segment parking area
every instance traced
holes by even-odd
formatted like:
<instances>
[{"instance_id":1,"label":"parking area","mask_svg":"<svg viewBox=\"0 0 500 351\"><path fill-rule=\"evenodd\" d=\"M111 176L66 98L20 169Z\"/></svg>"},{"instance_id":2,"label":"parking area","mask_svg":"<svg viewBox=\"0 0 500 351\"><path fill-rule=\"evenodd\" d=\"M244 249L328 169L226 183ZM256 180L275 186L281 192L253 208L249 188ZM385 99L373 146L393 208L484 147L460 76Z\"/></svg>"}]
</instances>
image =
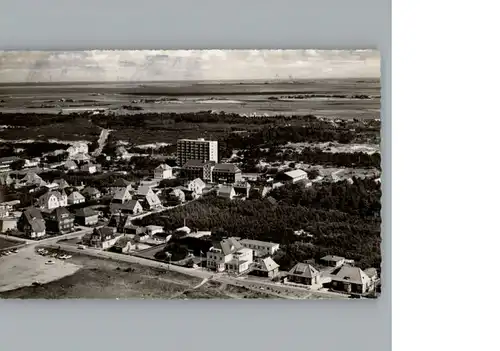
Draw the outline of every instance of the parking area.
<instances>
[{"instance_id":1,"label":"parking area","mask_svg":"<svg viewBox=\"0 0 500 351\"><path fill-rule=\"evenodd\" d=\"M6 291L38 283L43 284L75 273L80 267L65 260L55 257L44 256L35 252L35 249L32 245L18 250L6 256L0 256L0 291Z\"/></svg>"}]
</instances>

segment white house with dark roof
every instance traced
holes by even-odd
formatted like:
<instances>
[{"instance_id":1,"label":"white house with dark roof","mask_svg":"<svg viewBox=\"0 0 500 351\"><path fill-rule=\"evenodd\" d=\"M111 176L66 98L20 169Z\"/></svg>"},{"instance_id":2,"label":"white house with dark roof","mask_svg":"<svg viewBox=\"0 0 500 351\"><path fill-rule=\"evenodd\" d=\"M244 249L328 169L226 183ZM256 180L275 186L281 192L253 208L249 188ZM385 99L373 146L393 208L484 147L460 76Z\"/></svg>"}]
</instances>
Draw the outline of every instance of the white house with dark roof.
<instances>
[{"instance_id":1,"label":"white house with dark roof","mask_svg":"<svg viewBox=\"0 0 500 351\"><path fill-rule=\"evenodd\" d=\"M38 238L42 237L46 235L46 228L45 221L40 210L34 207L30 207L25 210L19 220L18 225L18 229L24 233L29 238Z\"/></svg>"},{"instance_id":2,"label":"white house with dark roof","mask_svg":"<svg viewBox=\"0 0 500 351\"><path fill-rule=\"evenodd\" d=\"M112 214L117 213L136 215L143 212L143 208L138 200L128 200L123 203L111 203L110 206L110 210Z\"/></svg>"},{"instance_id":3,"label":"white house with dark roof","mask_svg":"<svg viewBox=\"0 0 500 351\"><path fill-rule=\"evenodd\" d=\"M160 165L154 169L154 179L157 180L169 179L173 177L172 171L172 167L166 164L162 164Z\"/></svg>"},{"instance_id":4,"label":"white house with dark roof","mask_svg":"<svg viewBox=\"0 0 500 351\"><path fill-rule=\"evenodd\" d=\"M132 189L132 183L123 179L124 178L119 178L121 179L116 180L110 188L110 192L114 194L120 190L126 190L131 191Z\"/></svg>"},{"instance_id":5,"label":"white house with dark roof","mask_svg":"<svg viewBox=\"0 0 500 351\"><path fill-rule=\"evenodd\" d=\"M271 257L268 257L264 258L260 258L254 263L253 268L252 274L272 278L277 277L279 274L279 266Z\"/></svg>"},{"instance_id":6,"label":"white house with dark roof","mask_svg":"<svg viewBox=\"0 0 500 351\"><path fill-rule=\"evenodd\" d=\"M64 191L61 192L57 191L49 191L38 198L38 206L43 210L51 210L60 207L66 207L68 204L68 198Z\"/></svg>"},{"instance_id":7,"label":"white house with dark roof","mask_svg":"<svg viewBox=\"0 0 500 351\"><path fill-rule=\"evenodd\" d=\"M128 188L122 188L115 193L112 199L111 203L117 203L122 204L126 202L127 201L132 200L132 196L129 191Z\"/></svg>"},{"instance_id":8,"label":"white house with dark roof","mask_svg":"<svg viewBox=\"0 0 500 351\"><path fill-rule=\"evenodd\" d=\"M248 270L253 262L253 253L251 249L244 248L235 238L228 238L215 242L207 254L207 267L216 271L217 272L225 272L223 271L239 274Z\"/></svg>"},{"instance_id":9,"label":"white house with dark roof","mask_svg":"<svg viewBox=\"0 0 500 351\"><path fill-rule=\"evenodd\" d=\"M85 197L78 192L77 191L73 191L67 198L68 204L72 205L77 204L84 203L85 201Z\"/></svg>"},{"instance_id":10,"label":"white house with dark roof","mask_svg":"<svg viewBox=\"0 0 500 351\"><path fill-rule=\"evenodd\" d=\"M47 183L39 176L36 173L32 172L28 172L22 179L17 182L16 182L15 186L16 188L28 186L32 186L41 187L47 185Z\"/></svg>"},{"instance_id":11,"label":"white house with dark roof","mask_svg":"<svg viewBox=\"0 0 500 351\"><path fill-rule=\"evenodd\" d=\"M253 250L253 253L255 257L271 256L279 250L279 244L275 243L256 240L248 239L242 239L238 241L242 246Z\"/></svg>"},{"instance_id":12,"label":"white house with dark roof","mask_svg":"<svg viewBox=\"0 0 500 351\"><path fill-rule=\"evenodd\" d=\"M151 186L144 185L140 186L134 196L141 204L142 207L146 209L151 210L157 209L162 207L161 201L154 191L152 190Z\"/></svg>"},{"instance_id":13,"label":"white house with dark roof","mask_svg":"<svg viewBox=\"0 0 500 351\"><path fill-rule=\"evenodd\" d=\"M76 211L75 216L75 222L76 222L81 225L87 226L88 225L94 225L98 223L98 213L90 207L85 207L87 208L81 208Z\"/></svg>"},{"instance_id":14,"label":"white house with dark roof","mask_svg":"<svg viewBox=\"0 0 500 351\"><path fill-rule=\"evenodd\" d=\"M374 290L375 286L374 279L370 278L361 268L345 265L340 268L340 270L334 274L330 274L331 281L329 284L332 290L348 293L361 294L365 294Z\"/></svg>"},{"instance_id":15,"label":"white house with dark roof","mask_svg":"<svg viewBox=\"0 0 500 351\"><path fill-rule=\"evenodd\" d=\"M302 263L297 263L287 274L286 282L311 286L317 286L321 285L320 276L320 272L310 264Z\"/></svg>"}]
</instances>

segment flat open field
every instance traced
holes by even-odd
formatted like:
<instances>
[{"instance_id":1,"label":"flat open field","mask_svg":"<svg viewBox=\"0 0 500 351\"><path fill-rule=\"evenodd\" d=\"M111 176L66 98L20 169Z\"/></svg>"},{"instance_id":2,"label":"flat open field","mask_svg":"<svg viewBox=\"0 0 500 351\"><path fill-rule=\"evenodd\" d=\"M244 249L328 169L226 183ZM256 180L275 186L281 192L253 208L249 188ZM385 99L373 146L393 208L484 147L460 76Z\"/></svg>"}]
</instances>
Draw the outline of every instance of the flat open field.
<instances>
[{"instance_id":1,"label":"flat open field","mask_svg":"<svg viewBox=\"0 0 500 351\"><path fill-rule=\"evenodd\" d=\"M116 298L125 299L129 298L168 299L199 299L260 298L276 298L277 296L246 288L223 284L216 282L203 280L175 272L108 260L91 258L87 256L77 254L68 261L59 261L60 265L71 266L75 267L74 271L57 280L47 281L38 276L37 281L46 284L26 286L15 289L13 285L0 287L0 298L41 299L82 298ZM43 265L47 258L34 254L40 258L32 258ZM0 282L3 276L0 272ZM9 288L15 290L5 291Z\"/></svg>"},{"instance_id":2,"label":"flat open field","mask_svg":"<svg viewBox=\"0 0 500 351\"><path fill-rule=\"evenodd\" d=\"M243 114L272 115L280 114L287 115L313 114L319 116L339 118L380 118L380 81L376 79L362 80L344 79L335 80L264 82L156 82L139 84L135 83L105 83L71 84L57 83L37 85L29 84L0 85L0 112L59 113L68 113L96 109L110 109L122 114L146 112L188 112L212 110ZM328 99L309 98L303 99L288 99L289 96L301 94L342 95L342 98ZM121 107L132 104L142 111L129 111ZM350 98L354 95L366 95L373 98L367 99Z\"/></svg>"}]
</instances>

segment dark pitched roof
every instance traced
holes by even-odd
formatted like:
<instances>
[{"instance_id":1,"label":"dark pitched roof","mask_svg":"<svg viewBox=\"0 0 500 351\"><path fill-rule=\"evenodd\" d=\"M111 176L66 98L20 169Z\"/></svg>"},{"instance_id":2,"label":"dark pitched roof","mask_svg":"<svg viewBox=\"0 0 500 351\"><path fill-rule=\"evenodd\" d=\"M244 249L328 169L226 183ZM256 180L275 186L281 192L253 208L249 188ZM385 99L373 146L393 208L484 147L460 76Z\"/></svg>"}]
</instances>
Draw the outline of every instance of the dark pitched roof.
<instances>
[{"instance_id":1,"label":"dark pitched roof","mask_svg":"<svg viewBox=\"0 0 500 351\"><path fill-rule=\"evenodd\" d=\"M69 187L69 185L66 180L62 179L57 179L52 183L58 184L61 189Z\"/></svg>"},{"instance_id":2,"label":"dark pitched roof","mask_svg":"<svg viewBox=\"0 0 500 351\"><path fill-rule=\"evenodd\" d=\"M313 267L312 265L303 263L297 263L288 273L288 275L299 276L303 277L312 278L319 275L320 274L318 270Z\"/></svg>"},{"instance_id":3,"label":"dark pitched roof","mask_svg":"<svg viewBox=\"0 0 500 351\"><path fill-rule=\"evenodd\" d=\"M360 284L367 282L369 278L366 273L361 270L360 268L356 267L348 266L344 265L337 273L331 276L332 280L336 281L349 282Z\"/></svg>"},{"instance_id":4,"label":"dark pitched roof","mask_svg":"<svg viewBox=\"0 0 500 351\"><path fill-rule=\"evenodd\" d=\"M36 219L29 222L33 231L38 232L42 232L46 230L45 221L41 219Z\"/></svg>"},{"instance_id":5,"label":"dark pitched roof","mask_svg":"<svg viewBox=\"0 0 500 351\"><path fill-rule=\"evenodd\" d=\"M28 221L29 222L35 219L43 219L42 214L40 210L34 207L29 207L24 211L24 215Z\"/></svg>"},{"instance_id":6,"label":"dark pitched roof","mask_svg":"<svg viewBox=\"0 0 500 351\"><path fill-rule=\"evenodd\" d=\"M93 195L100 194L100 191L97 189L93 187L87 187L83 189L81 193L84 194Z\"/></svg>"},{"instance_id":7,"label":"dark pitched roof","mask_svg":"<svg viewBox=\"0 0 500 351\"><path fill-rule=\"evenodd\" d=\"M119 178L113 183L113 187L126 187L130 185L132 183L128 181L127 181L122 178Z\"/></svg>"},{"instance_id":8,"label":"dark pitched roof","mask_svg":"<svg viewBox=\"0 0 500 351\"><path fill-rule=\"evenodd\" d=\"M68 197L68 199L79 200L84 200L84 196L82 195L77 191L73 191Z\"/></svg>"},{"instance_id":9,"label":"dark pitched roof","mask_svg":"<svg viewBox=\"0 0 500 351\"><path fill-rule=\"evenodd\" d=\"M127 198L131 198L131 196L130 192L126 189L120 189L118 192L117 191L113 197L113 200L118 200L123 201L127 199Z\"/></svg>"},{"instance_id":10,"label":"dark pitched roof","mask_svg":"<svg viewBox=\"0 0 500 351\"><path fill-rule=\"evenodd\" d=\"M126 201L122 206L122 209L133 210L138 203L140 207L141 206L139 202L136 200L128 200L130 201Z\"/></svg>"},{"instance_id":11,"label":"dark pitched roof","mask_svg":"<svg viewBox=\"0 0 500 351\"><path fill-rule=\"evenodd\" d=\"M270 257L269 257L262 259L258 260L255 266L256 269L267 272L272 271L280 267L279 266L271 257Z\"/></svg>"},{"instance_id":12,"label":"dark pitched roof","mask_svg":"<svg viewBox=\"0 0 500 351\"><path fill-rule=\"evenodd\" d=\"M241 172L239 168L235 165L230 163L223 163L221 164L216 164L213 169L214 173L215 172L234 173Z\"/></svg>"},{"instance_id":13,"label":"dark pitched roof","mask_svg":"<svg viewBox=\"0 0 500 351\"><path fill-rule=\"evenodd\" d=\"M116 233L116 232L115 228L107 227L103 227L94 230L93 235L97 235L100 236L100 239L103 240L108 236L114 237Z\"/></svg>"},{"instance_id":14,"label":"dark pitched roof","mask_svg":"<svg viewBox=\"0 0 500 351\"><path fill-rule=\"evenodd\" d=\"M214 243L213 247L221 250L224 255L228 255L235 252L243 247L236 239L232 238L228 238Z\"/></svg>"},{"instance_id":15,"label":"dark pitched roof","mask_svg":"<svg viewBox=\"0 0 500 351\"><path fill-rule=\"evenodd\" d=\"M56 219L59 221L63 220L63 216L66 215L71 215L69 211L65 208L63 207L60 207L53 209L51 213L53 215L55 215Z\"/></svg>"},{"instance_id":16,"label":"dark pitched roof","mask_svg":"<svg viewBox=\"0 0 500 351\"><path fill-rule=\"evenodd\" d=\"M77 209L75 215L79 217L89 217L94 216L99 214L90 207L87 207L83 208Z\"/></svg>"}]
</instances>

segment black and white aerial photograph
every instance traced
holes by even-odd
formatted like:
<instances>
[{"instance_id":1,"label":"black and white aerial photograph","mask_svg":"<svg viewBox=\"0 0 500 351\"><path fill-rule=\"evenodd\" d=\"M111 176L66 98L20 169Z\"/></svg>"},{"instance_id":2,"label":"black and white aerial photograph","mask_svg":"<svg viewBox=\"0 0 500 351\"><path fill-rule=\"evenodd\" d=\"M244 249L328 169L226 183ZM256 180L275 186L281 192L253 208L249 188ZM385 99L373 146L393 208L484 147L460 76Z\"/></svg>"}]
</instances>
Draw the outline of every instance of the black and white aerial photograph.
<instances>
[{"instance_id":1,"label":"black and white aerial photograph","mask_svg":"<svg viewBox=\"0 0 500 351\"><path fill-rule=\"evenodd\" d=\"M0 299L341 299L374 299L380 296L384 272L381 251L381 186L380 53L374 50L98 50L76 51L0 51Z\"/></svg>"}]
</instances>

